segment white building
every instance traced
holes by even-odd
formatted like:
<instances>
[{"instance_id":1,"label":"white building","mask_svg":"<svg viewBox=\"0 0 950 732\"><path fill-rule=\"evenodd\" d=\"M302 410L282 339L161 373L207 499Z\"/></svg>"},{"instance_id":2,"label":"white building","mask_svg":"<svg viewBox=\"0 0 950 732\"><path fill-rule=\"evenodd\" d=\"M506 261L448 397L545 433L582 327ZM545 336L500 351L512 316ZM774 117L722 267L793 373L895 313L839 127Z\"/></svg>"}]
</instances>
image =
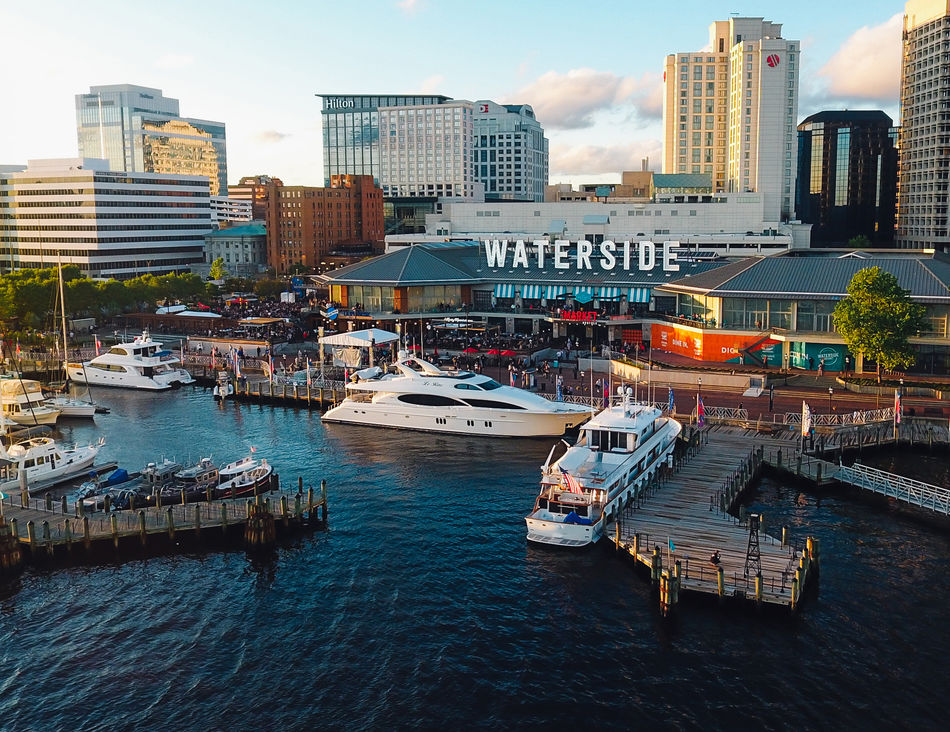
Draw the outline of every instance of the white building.
<instances>
[{"instance_id":1,"label":"white building","mask_svg":"<svg viewBox=\"0 0 950 732\"><path fill-rule=\"evenodd\" d=\"M30 160L24 171L0 174L0 266L10 269L52 267L58 262L77 265L86 276L121 279L149 273L187 272L204 258L204 237L212 228L208 177L149 173L110 172L107 160L74 158L70 159Z\"/></svg>"},{"instance_id":2,"label":"white building","mask_svg":"<svg viewBox=\"0 0 950 732\"><path fill-rule=\"evenodd\" d=\"M379 107L380 172L379 176L385 197L409 197L482 198L483 186L476 181L473 160L473 104L459 99L438 104L386 107Z\"/></svg>"},{"instance_id":3,"label":"white building","mask_svg":"<svg viewBox=\"0 0 950 732\"><path fill-rule=\"evenodd\" d=\"M899 167L897 245L904 248L941 248L950 244L948 189L950 122L946 113L947 98L950 93L950 81L946 73L947 40L950 35L950 4L945 0L910 0L906 4L904 22L901 88L901 116Z\"/></svg>"},{"instance_id":4,"label":"white building","mask_svg":"<svg viewBox=\"0 0 950 732\"><path fill-rule=\"evenodd\" d=\"M756 192L762 195L766 217L786 221L794 218L794 196L797 161L796 131L798 102L799 42L781 38L782 26L759 18L733 18L710 24L710 44L705 50L667 55L664 68L664 108L663 173L709 173L715 192Z\"/></svg>"},{"instance_id":5,"label":"white building","mask_svg":"<svg viewBox=\"0 0 950 732\"><path fill-rule=\"evenodd\" d=\"M501 105L489 100L478 100L474 106L474 159L476 179L485 185L485 200L543 201L549 166L548 140L530 105Z\"/></svg>"},{"instance_id":6,"label":"white building","mask_svg":"<svg viewBox=\"0 0 950 732\"><path fill-rule=\"evenodd\" d=\"M443 204L441 213L427 215L425 235L390 235L386 237L387 250L422 242L499 238L511 240L562 239L573 241L584 239L596 244L602 241L679 241L682 247L725 256L764 254L809 247L811 224L785 224L765 216L765 197L761 194L738 194L684 195L658 195L656 202L632 204L588 201L545 203L470 203L452 202Z\"/></svg>"},{"instance_id":7,"label":"white building","mask_svg":"<svg viewBox=\"0 0 950 732\"><path fill-rule=\"evenodd\" d=\"M211 217L214 222L239 223L244 223L252 221L252 200L243 196L236 197L210 196Z\"/></svg>"}]
</instances>

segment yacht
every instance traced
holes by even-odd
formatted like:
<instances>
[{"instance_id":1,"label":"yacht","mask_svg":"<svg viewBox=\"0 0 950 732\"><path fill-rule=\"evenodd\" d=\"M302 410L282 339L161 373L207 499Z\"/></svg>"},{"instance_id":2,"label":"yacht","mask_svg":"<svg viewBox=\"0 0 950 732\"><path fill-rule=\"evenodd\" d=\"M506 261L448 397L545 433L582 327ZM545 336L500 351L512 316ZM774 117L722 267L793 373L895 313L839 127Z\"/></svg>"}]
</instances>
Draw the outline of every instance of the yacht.
<instances>
[{"instance_id":1,"label":"yacht","mask_svg":"<svg viewBox=\"0 0 950 732\"><path fill-rule=\"evenodd\" d=\"M42 404L50 408L59 410L61 417L93 418L99 408L95 403L64 395L56 395L58 396L47 397Z\"/></svg>"},{"instance_id":2,"label":"yacht","mask_svg":"<svg viewBox=\"0 0 950 732\"><path fill-rule=\"evenodd\" d=\"M346 399L323 415L324 421L493 437L524 437L559 436L583 423L592 415L589 407L553 401L516 387L504 386L487 376L465 371L445 371L424 360L401 353L395 365L396 373L386 373L379 367L371 367L357 372L346 386Z\"/></svg>"},{"instance_id":3,"label":"yacht","mask_svg":"<svg viewBox=\"0 0 950 732\"><path fill-rule=\"evenodd\" d=\"M162 344L153 340L147 330L130 342L117 344L104 353L87 362L67 362L66 367L67 376L74 381L93 385L112 386L152 390L164 390L180 384L192 384L195 380L185 369L180 367L180 359L170 351L162 349Z\"/></svg>"},{"instance_id":4,"label":"yacht","mask_svg":"<svg viewBox=\"0 0 950 732\"><path fill-rule=\"evenodd\" d=\"M0 397L3 415L7 420L20 425L54 425L62 411L45 404L41 386L38 381L14 377L0 380Z\"/></svg>"},{"instance_id":5,"label":"yacht","mask_svg":"<svg viewBox=\"0 0 950 732\"><path fill-rule=\"evenodd\" d=\"M37 492L86 474L104 444L103 440L91 445L80 447L64 448L51 438L45 437L34 437L5 447L0 443L0 492L19 490L21 471L25 472L30 492Z\"/></svg>"},{"instance_id":6,"label":"yacht","mask_svg":"<svg viewBox=\"0 0 950 732\"><path fill-rule=\"evenodd\" d=\"M533 509L526 517L528 542L567 547L583 547L598 541L603 535L608 520L616 516L629 499L636 496L673 453L681 424L654 407L633 403L629 387L621 396L620 403L607 408L583 426L577 443L551 466L554 447L542 469L541 488Z\"/></svg>"}]
</instances>

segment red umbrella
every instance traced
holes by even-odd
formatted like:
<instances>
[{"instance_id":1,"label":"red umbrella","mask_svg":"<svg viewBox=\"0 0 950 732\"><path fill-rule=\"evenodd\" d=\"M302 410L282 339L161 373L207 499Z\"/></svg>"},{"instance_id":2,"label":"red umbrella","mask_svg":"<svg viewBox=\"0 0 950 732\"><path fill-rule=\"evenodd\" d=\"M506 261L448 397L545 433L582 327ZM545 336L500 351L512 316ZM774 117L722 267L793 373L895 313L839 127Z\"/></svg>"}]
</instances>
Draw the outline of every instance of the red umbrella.
<instances>
[{"instance_id":1,"label":"red umbrella","mask_svg":"<svg viewBox=\"0 0 950 732\"><path fill-rule=\"evenodd\" d=\"M497 348L493 348L486 351L487 356L488 355L500 355L501 352Z\"/></svg>"},{"instance_id":2,"label":"red umbrella","mask_svg":"<svg viewBox=\"0 0 950 732\"><path fill-rule=\"evenodd\" d=\"M414 344L407 347L410 350L419 350L422 348L418 345Z\"/></svg>"},{"instance_id":3,"label":"red umbrella","mask_svg":"<svg viewBox=\"0 0 950 732\"><path fill-rule=\"evenodd\" d=\"M478 353L478 349L471 347L464 349L463 353L467 353L471 354L474 353Z\"/></svg>"},{"instance_id":4,"label":"red umbrella","mask_svg":"<svg viewBox=\"0 0 950 732\"><path fill-rule=\"evenodd\" d=\"M205 311L210 310L210 307L200 302L196 303L196 305L197 310Z\"/></svg>"},{"instance_id":5,"label":"red umbrella","mask_svg":"<svg viewBox=\"0 0 950 732\"><path fill-rule=\"evenodd\" d=\"M506 356L515 356L518 354L514 351L509 349L510 350L502 350L499 355Z\"/></svg>"}]
</instances>

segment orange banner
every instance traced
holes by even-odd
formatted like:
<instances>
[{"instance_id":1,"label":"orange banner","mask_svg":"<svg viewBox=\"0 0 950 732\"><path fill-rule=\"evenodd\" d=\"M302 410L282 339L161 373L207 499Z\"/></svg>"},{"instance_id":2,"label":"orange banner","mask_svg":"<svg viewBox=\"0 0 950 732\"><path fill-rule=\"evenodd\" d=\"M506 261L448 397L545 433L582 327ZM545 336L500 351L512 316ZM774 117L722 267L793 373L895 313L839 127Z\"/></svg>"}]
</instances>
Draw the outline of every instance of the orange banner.
<instances>
[{"instance_id":1,"label":"orange banner","mask_svg":"<svg viewBox=\"0 0 950 732\"><path fill-rule=\"evenodd\" d=\"M671 325L652 325L653 347L702 361L739 363L746 359L744 351L755 353L759 359L772 364L779 364L780 352L775 348L780 342L768 338L762 340L758 333L741 333L731 334Z\"/></svg>"}]
</instances>

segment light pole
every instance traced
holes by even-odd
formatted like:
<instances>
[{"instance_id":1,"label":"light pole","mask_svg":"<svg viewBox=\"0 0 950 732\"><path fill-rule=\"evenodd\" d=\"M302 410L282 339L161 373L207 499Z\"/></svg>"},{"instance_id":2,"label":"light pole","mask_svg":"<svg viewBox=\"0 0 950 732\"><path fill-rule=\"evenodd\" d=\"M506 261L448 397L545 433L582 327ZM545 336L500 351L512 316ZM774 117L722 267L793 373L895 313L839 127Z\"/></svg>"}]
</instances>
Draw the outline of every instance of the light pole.
<instances>
[{"instance_id":1,"label":"light pole","mask_svg":"<svg viewBox=\"0 0 950 732\"><path fill-rule=\"evenodd\" d=\"M900 385L900 395L902 399L904 395L904 379L900 377L899 381Z\"/></svg>"},{"instance_id":2,"label":"light pole","mask_svg":"<svg viewBox=\"0 0 950 732\"><path fill-rule=\"evenodd\" d=\"M829 400L829 414L831 414L833 410L832 402L833 396L833 388L829 386L828 390Z\"/></svg>"},{"instance_id":3,"label":"light pole","mask_svg":"<svg viewBox=\"0 0 950 732\"><path fill-rule=\"evenodd\" d=\"M701 396L701 393L702 379L700 376L698 379L698 395Z\"/></svg>"}]
</instances>

